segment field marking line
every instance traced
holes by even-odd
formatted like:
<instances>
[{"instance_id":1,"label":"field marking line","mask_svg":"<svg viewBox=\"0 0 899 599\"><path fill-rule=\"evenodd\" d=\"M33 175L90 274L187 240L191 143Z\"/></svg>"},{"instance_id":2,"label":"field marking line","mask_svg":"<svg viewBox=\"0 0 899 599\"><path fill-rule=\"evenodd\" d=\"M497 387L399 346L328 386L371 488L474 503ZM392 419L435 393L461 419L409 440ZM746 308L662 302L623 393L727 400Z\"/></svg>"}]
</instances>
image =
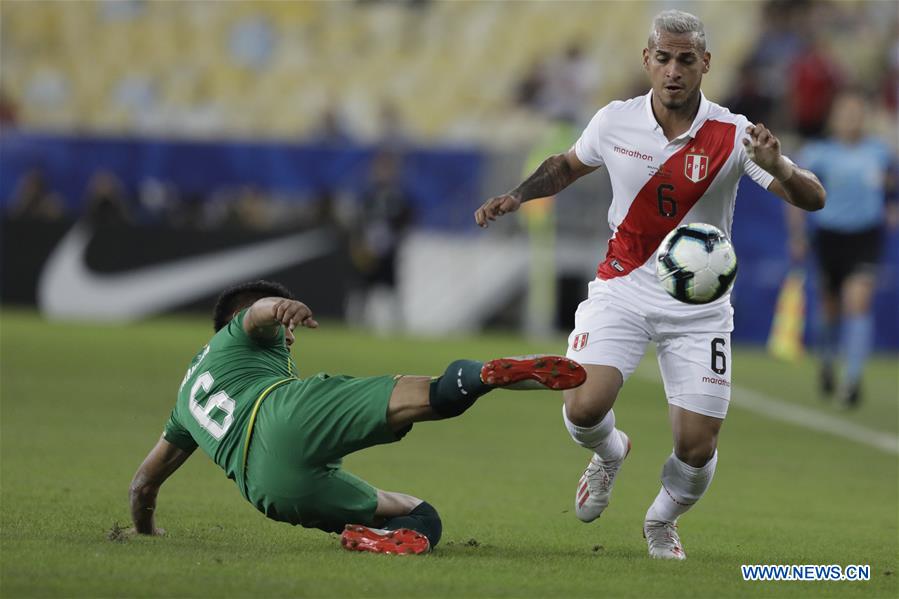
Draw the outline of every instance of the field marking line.
<instances>
[{"instance_id":1,"label":"field marking line","mask_svg":"<svg viewBox=\"0 0 899 599\"><path fill-rule=\"evenodd\" d=\"M730 405L778 421L845 439L890 454L899 455L899 435L874 430L865 426L812 409L787 402L764 393L733 384ZM657 371L653 372L650 367L640 365L635 373L640 378L661 383L661 377Z\"/></svg>"},{"instance_id":2,"label":"field marking line","mask_svg":"<svg viewBox=\"0 0 899 599\"><path fill-rule=\"evenodd\" d=\"M808 408L789 403L750 389L734 386L732 390L732 405L772 419L843 438L890 454L899 455L899 436L889 433L874 430L862 425Z\"/></svg>"}]
</instances>

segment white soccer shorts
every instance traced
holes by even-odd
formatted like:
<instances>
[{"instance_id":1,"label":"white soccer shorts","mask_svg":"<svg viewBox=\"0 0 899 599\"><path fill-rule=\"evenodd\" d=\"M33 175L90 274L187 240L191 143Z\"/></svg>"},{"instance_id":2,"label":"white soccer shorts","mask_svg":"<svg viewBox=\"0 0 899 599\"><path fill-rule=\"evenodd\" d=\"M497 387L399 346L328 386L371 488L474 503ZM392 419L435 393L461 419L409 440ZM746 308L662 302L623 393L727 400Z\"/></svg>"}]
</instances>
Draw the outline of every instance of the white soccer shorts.
<instances>
[{"instance_id":1,"label":"white soccer shorts","mask_svg":"<svg viewBox=\"0 0 899 599\"><path fill-rule=\"evenodd\" d=\"M568 339L567 356L583 364L611 366L618 369L626 381L641 361L650 340L656 342L658 360L668 402L689 411L720 419L726 416L731 392L730 304L711 311L699 307L691 314L677 314L624 300L617 294L610 291L604 281L596 280L590 284L589 298L580 303L575 316L575 327Z\"/></svg>"}]
</instances>

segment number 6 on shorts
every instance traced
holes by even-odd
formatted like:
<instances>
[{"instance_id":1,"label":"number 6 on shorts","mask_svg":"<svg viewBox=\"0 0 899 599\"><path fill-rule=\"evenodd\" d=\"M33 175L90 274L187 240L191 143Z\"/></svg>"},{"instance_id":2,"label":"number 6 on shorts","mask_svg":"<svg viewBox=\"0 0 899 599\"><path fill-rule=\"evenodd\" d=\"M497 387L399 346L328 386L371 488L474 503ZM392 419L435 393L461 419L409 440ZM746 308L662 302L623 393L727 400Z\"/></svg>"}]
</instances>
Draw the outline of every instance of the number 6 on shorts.
<instances>
[{"instance_id":1,"label":"number 6 on shorts","mask_svg":"<svg viewBox=\"0 0 899 599\"><path fill-rule=\"evenodd\" d=\"M726 342L724 338L717 337L711 340L711 370L719 375L727 373L727 357L725 353L722 349L725 345Z\"/></svg>"}]
</instances>

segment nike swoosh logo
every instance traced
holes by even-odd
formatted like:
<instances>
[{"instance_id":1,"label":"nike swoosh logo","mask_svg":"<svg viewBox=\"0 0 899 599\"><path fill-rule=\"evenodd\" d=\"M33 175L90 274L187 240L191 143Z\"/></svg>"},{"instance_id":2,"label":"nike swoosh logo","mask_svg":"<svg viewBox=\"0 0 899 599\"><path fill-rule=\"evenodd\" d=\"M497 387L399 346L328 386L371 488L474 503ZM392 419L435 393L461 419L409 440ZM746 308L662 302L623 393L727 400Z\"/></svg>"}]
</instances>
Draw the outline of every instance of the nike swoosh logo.
<instances>
[{"instance_id":1,"label":"nike swoosh logo","mask_svg":"<svg viewBox=\"0 0 899 599\"><path fill-rule=\"evenodd\" d=\"M40 275L37 292L38 305L46 316L65 318L83 318L112 321L132 320L160 312L218 292L229 285L247 280L328 254L336 247L336 239L325 230L317 230L294 234L189 258L181 259L118 274L98 274L90 270L85 263L85 253L92 235L91 229L83 223L76 223L60 241L49 257Z\"/></svg>"}]
</instances>

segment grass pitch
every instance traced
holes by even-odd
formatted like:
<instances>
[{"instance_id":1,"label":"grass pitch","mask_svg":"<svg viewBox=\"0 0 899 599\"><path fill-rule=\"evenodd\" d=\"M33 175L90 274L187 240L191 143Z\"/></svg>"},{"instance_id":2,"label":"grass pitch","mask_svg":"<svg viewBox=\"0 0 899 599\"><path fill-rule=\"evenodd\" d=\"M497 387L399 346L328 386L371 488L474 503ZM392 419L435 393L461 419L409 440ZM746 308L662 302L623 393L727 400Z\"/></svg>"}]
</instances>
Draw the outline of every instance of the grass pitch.
<instances>
[{"instance_id":1,"label":"grass pitch","mask_svg":"<svg viewBox=\"0 0 899 599\"><path fill-rule=\"evenodd\" d=\"M269 521L247 504L219 469L199 452L165 484L159 498L157 523L168 530L167 537L120 540L113 527L128 525L127 487L134 470L160 434L189 359L211 334L207 319L170 318L126 327L45 323L32 314L6 310L0 322L2 480L0 486L0 594L5 597L234 596L612 597L629 596L895 596L899 595L898 456L733 407L722 434L718 473L708 494L696 509L682 518L680 529L689 559L682 564L648 560L640 529L644 512L657 491L659 468L672 448L662 387L651 377L632 377L616 407L619 425L630 434L635 446L617 481L612 504L599 522L584 526L573 516L573 490L589 455L571 442L560 421L560 396L549 392L491 394L458 421L419 424L402 443L365 450L346 459L347 468L378 486L421 496L436 506L444 519L444 541L431 556L398 558L343 552L334 536ZM449 340L384 339L326 324L318 331L302 332L294 350L301 372L439 374L450 360L560 350L561 346L538 346L508 335ZM813 410L843 417L815 398L813 364L783 365L751 350L735 351L735 383ZM897 363L895 357L877 359L868 373L866 404L847 418L870 429L897 434ZM743 582L740 564L871 564L871 582Z\"/></svg>"}]
</instances>

